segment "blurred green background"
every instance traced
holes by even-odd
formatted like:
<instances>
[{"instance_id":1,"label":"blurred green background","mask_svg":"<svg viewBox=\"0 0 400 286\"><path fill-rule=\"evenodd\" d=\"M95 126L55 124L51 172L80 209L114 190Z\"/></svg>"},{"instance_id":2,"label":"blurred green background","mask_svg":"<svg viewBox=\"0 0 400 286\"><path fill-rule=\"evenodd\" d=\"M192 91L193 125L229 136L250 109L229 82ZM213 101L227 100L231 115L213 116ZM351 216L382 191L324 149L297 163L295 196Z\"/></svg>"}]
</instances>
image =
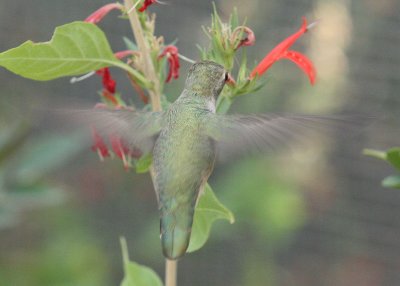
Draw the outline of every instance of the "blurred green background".
<instances>
[{"instance_id":1,"label":"blurred green background","mask_svg":"<svg viewBox=\"0 0 400 286\"><path fill-rule=\"evenodd\" d=\"M209 241L202 250L186 256L179 264L179 285L273 285L288 286L333 285L394 286L400 284L400 192L380 187L381 179L392 172L391 168L382 162L360 155L363 148L385 149L399 145L400 69L400 2L396 0L331 0L258 0L240 1L217 0L216 4L222 18L226 20L234 7L238 7L239 15L255 31L257 43L247 51L251 61L259 60L279 42L299 28L302 15L310 20L321 19L319 25L296 43L295 49L304 52L315 62L319 77L315 87L310 86L305 76L289 61L278 62L267 74L267 85L257 94L242 97L235 102L232 112L251 113L275 111L297 113L355 113L376 115L378 120L359 132L337 131L329 136L315 135L304 144L276 154L243 158L218 166L209 181L220 200L235 213L236 223L217 222ZM131 259L154 268L162 277L164 264L159 243L157 205L149 176L124 171L121 163L116 160L100 163L80 133L33 107L51 108L55 106L76 107L77 103L89 107L98 101L100 79L95 77L73 85L66 78L44 83L27 80L0 69L0 285L78 285L87 286L119 285L123 275L119 236L124 235L128 243ZM12 48L27 40L44 41L49 39L55 27L71 21L83 19L107 1L36 1L0 0L0 51ZM190 58L199 59L195 44L206 45L207 41L200 27L210 25L211 1L169 0L167 5L153 5L150 10L157 13L156 35L164 35L167 43L177 39L180 52ZM115 51L124 49L123 36L131 36L129 26L113 12L99 25L106 32ZM117 79L118 89L125 97L137 100L122 71L112 70ZM182 63L181 78L166 87L171 100L179 95L189 64Z\"/></svg>"}]
</instances>

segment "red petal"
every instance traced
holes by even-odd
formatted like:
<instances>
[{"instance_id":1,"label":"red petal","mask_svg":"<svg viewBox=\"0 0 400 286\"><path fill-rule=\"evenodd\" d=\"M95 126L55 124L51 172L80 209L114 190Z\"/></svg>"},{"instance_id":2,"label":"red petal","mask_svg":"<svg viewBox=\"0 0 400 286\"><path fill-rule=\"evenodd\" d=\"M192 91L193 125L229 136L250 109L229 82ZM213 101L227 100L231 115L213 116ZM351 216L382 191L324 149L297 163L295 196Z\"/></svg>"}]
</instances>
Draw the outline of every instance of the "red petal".
<instances>
[{"instance_id":1,"label":"red petal","mask_svg":"<svg viewBox=\"0 0 400 286\"><path fill-rule=\"evenodd\" d=\"M170 81L172 77L176 79L179 77L179 71L180 65L178 53L178 48L175 46L169 45L171 46L166 46L163 51L158 57L159 59L165 56L167 57L169 65L169 69L167 77L166 82Z\"/></svg>"},{"instance_id":2,"label":"red petal","mask_svg":"<svg viewBox=\"0 0 400 286\"><path fill-rule=\"evenodd\" d=\"M149 102L149 98L148 97L143 90L139 84L137 84L135 80L130 76L128 77L132 85L138 94L141 100L146 104Z\"/></svg>"},{"instance_id":3,"label":"red petal","mask_svg":"<svg viewBox=\"0 0 400 286\"><path fill-rule=\"evenodd\" d=\"M119 158L123 159L126 153L130 152L129 151L123 144L121 138L118 136L110 136L110 138L111 146L114 152Z\"/></svg>"},{"instance_id":4,"label":"red petal","mask_svg":"<svg viewBox=\"0 0 400 286\"><path fill-rule=\"evenodd\" d=\"M111 145L114 152L123 162L124 166L126 170L130 167L129 159L128 159L127 155L130 155L131 152L130 151L123 142L121 138L118 136L110 136Z\"/></svg>"},{"instance_id":5,"label":"red petal","mask_svg":"<svg viewBox=\"0 0 400 286\"><path fill-rule=\"evenodd\" d=\"M250 74L250 78L252 78L257 75L261 75L269 68L286 52L288 48L293 45L296 40L307 31L307 23L306 18L303 18L303 22L302 25L298 31L290 36L284 40L279 44L270 52L263 59Z\"/></svg>"},{"instance_id":6,"label":"red petal","mask_svg":"<svg viewBox=\"0 0 400 286\"><path fill-rule=\"evenodd\" d=\"M121 59L131 55L135 55L139 52L131 50L123 50L125 51L121 51L117 52L114 54L116 58Z\"/></svg>"},{"instance_id":7,"label":"red petal","mask_svg":"<svg viewBox=\"0 0 400 286\"><path fill-rule=\"evenodd\" d=\"M140 12L144 12L148 7L149 6L155 3L156 2L158 1L156 0L145 0L143 4L138 10Z\"/></svg>"},{"instance_id":8,"label":"red petal","mask_svg":"<svg viewBox=\"0 0 400 286\"><path fill-rule=\"evenodd\" d=\"M290 60L294 62L309 78L311 84L314 85L316 76L316 70L313 64L310 59L309 59L304 55L296 51L286 51L281 57L281 58L285 58Z\"/></svg>"},{"instance_id":9,"label":"red petal","mask_svg":"<svg viewBox=\"0 0 400 286\"><path fill-rule=\"evenodd\" d=\"M233 41L237 41L235 39L241 31L242 29L246 36L246 37L240 40L239 44L238 45L235 49L236 50L242 46L251 46L255 44L255 35L253 31L249 28L245 26L240 26L235 29L232 34L233 40Z\"/></svg>"},{"instance_id":10,"label":"red petal","mask_svg":"<svg viewBox=\"0 0 400 286\"><path fill-rule=\"evenodd\" d=\"M166 46L163 51L158 58L161 58L167 55L168 54L175 56L179 55L178 54L178 48L176 46L170 45L168 46Z\"/></svg>"},{"instance_id":11,"label":"red petal","mask_svg":"<svg viewBox=\"0 0 400 286\"><path fill-rule=\"evenodd\" d=\"M106 89L103 89L102 94L101 94L105 100L109 102L110 103L115 106L119 106L119 104L117 98L113 95L115 94L113 94Z\"/></svg>"},{"instance_id":12,"label":"red petal","mask_svg":"<svg viewBox=\"0 0 400 286\"><path fill-rule=\"evenodd\" d=\"M101 159L105 157L111 156L110 155L108 149L108 148L105 143L101 136L100 136L97 131L93 126L92 129L92 135L94 142L93 147L92 145L91 149L96 152L97 151Z\"/></svg>"},{"instance_id":13,"label":"red petal","mask_svg":"<svg viewBox=\"0 0 400 286\"><path fill-rule=\"evenodd\" d=\"M172 57L172 56L168 59L170 66L169 74L168 78L170 78L165 82L167 82L171 79L171 75L174 79L177 79L179 76L179 66L180 68L179 59L176 57Z\"/></svg>"},{"instance_id":14,"label":"red petal","mask_svg":"<svg viewBox=\"0 0 400 286\"><path fill-rule=\"evenodd\" d=\"M111 10L115 9L119 9L119 10L123 9L123 6L121 4L117 3L112 3L103 6L97 10L87 17L84 21L90 23L96 24L102 20Z\"/></svg>"},{"instance_id":15,"label":"red petal","mask_svg":"<svg viewBox=\"0 0 400 286\"><path fill-rule=\"evenodd\" d=\"M96 74L102 76L102 80L103 88L109 92L113 94L115 93L116 89L116 84L115 80L113 80L110 73L109 68L105 67L107 68L103 68L96 71Z\"/></svg>"}]
</instances>

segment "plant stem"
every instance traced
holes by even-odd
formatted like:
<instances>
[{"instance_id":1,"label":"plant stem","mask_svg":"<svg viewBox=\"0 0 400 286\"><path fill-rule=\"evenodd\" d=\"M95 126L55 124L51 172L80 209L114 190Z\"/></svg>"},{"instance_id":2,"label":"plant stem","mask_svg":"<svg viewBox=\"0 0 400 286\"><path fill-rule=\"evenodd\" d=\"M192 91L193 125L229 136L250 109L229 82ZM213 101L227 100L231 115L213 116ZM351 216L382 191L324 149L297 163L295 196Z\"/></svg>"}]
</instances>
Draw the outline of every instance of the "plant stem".
<instances>
[{"instance_id":1,"label":"plant stem","mask_svg":"<svg viewBox=\"0 0 400 286\"><path fill-rule=\"evenodd\" d=\"M129 12L128 15L129 20L134 36L136 43L138 47L142 57L143 70L145 77L151 81L154 85L152 89L148 89L153 112L154 111L162 111L161 102L161 92L159 79L155 71L149 48L144 35L142 26L137 13L136 8L132 9L133 6L135 5L132 0L124 0L125 9ZM154 171L152 167L150 169L150 175L154 183Z\"/></svg>"},{"instance_id":2,"label":"plant stem","mask_svg":"<svg viewBox=\"0 0 400 286\"><path fill-rule=\"evenodd\" d=\"M125 7L128 12L128 16L135 39L140 52L142 56L143 71L146 78L150 80L153 84L153 88L149 89L149 93L153 111L162 111L161 102L161 95L160 82L155 70L149 48L144 35L143 31L136 9L132 9L134 4L132 0L124 0ZM165 266L165 286L177 286L177 261L173 260L166 259ZM154 172L153 168L150 168L150 173L153 180L154 177Z\"/></svg>"},{"instance_id":3,"label":"plant stem","mask_svg":"<svg viewBox=\"0 0 400 286\"><path fill-rule=\"evenodd\" d=\"M129 11L128 16L135 39L140 52L142 56L144 71L145 76L154 84L153 88L149 89L149 93L153 111L161 111L161 103L160 99L161 95L159 79L155 71L149 48L144 35L143 31L136 9L131 9L134 4L132 0L124 0L124 4L127 11Z\"/></svg>"},{"instance_id":4,"label":"plant stem","mask_svg":"<svg viewBox=\"0 0 400 286\"><path fill-rule=\"evenodd\" d=\"M176 286L177 284L177 262L176 260L172 260L166 259L165 278L165 286Z\"/></svg>"}]
</instances>

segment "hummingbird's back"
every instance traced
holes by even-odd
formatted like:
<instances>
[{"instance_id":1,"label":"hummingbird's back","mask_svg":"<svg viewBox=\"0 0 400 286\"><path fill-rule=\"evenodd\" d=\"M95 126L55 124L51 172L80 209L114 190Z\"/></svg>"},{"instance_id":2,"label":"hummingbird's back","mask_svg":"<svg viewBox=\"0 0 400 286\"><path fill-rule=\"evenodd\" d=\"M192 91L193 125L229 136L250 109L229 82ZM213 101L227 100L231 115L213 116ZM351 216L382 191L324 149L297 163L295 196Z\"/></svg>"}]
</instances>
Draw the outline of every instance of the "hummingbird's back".
<instances>
[{"instance_id":1,"label":"hummingbird's back","mask_svg":"<svg viewBox=\"0 0 400 286\"><path fill-rule=\"evenodd\" d=\"M206 182L213 168L215 157L215 149L214 142L203 131L203 122L210 111L200 107L195 103L186 104L177 100L166 113L166 125L161 132L155 144L153 152L154 184L158 197L161 220L160 225L163 254L170 259L176 259L185 254L189 242L195 206L199 192Z\"/></svg>"}]
</instances>

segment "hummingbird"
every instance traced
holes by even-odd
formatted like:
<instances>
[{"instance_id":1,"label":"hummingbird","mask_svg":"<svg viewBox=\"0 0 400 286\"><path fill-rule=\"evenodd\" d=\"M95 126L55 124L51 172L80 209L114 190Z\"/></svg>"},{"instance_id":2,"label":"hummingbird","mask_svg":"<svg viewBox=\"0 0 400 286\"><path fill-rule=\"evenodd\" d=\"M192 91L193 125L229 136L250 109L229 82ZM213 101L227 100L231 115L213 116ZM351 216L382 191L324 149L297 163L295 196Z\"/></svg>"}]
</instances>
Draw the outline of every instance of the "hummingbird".
<instances>
[{"instance_id":1,"label":"hummingbird","mask_svg":"<svg viewBox=\"0 0 400 286\"><path fill-rule=\"evenodd\" d=\"M122 137L129 146L135 146L143 151L152 153L152 178L157 198L160 218L160 234L163 254L167 259L176 260L185 254L189 244L195 208L197 202L207 181L213 170L217 157L223 157L230 153L243 153L250 149L258 149L263 150L286 144L308 129L318 126L322 123L330 123L336 121L347 123L348 119L341 117L305 115L225 115L216 113L216 99L220 94L225 84L233 81L230 75L221 65L211 61L201 61L191 65L182 93L175 102L171 103L166 110L159 112L151 112L120 110L97 110L102 116L101 128L109 130Z\"/></svg>"}]
</instances>

